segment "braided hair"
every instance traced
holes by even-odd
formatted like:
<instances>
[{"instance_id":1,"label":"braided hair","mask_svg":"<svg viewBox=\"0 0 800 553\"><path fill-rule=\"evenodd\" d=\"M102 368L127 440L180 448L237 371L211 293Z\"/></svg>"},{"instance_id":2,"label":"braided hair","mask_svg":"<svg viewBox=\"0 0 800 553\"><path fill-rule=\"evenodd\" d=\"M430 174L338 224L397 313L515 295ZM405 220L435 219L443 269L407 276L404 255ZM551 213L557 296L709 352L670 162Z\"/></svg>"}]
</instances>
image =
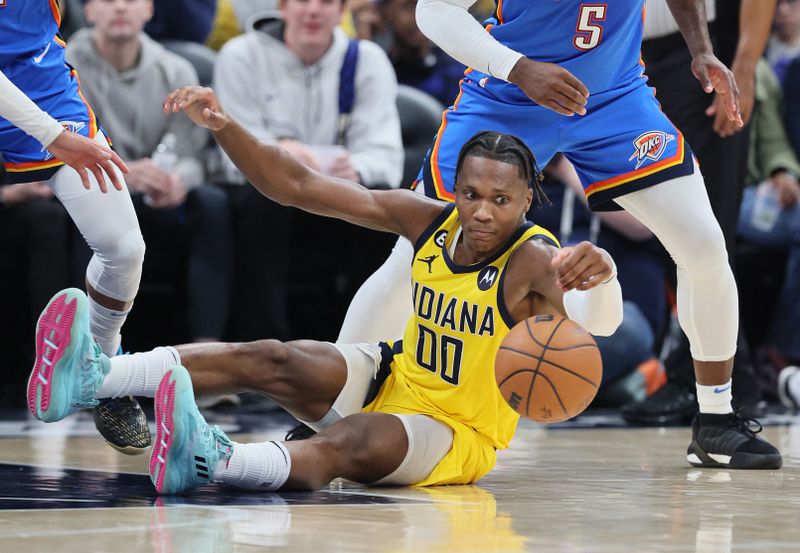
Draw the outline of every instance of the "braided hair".
<instances>
[{"instance_id":1,"label":"braided hair","mask_svg":"<svg viewBox=\"0 0 800 553\"><path fill-rule=\"evenodd\" d=\"M543 175L539 168L534 155L522 140L513 135L490 131L482 131L470 138L461 148L456 165L455 180L456 183L464 161L468 157L480 157L498 161L513 165L517 167L522 178L527 181L528 187L533 190L536 203L540 207L544 202L551 203L541 187Z\"/></svg>"}]
</instances>

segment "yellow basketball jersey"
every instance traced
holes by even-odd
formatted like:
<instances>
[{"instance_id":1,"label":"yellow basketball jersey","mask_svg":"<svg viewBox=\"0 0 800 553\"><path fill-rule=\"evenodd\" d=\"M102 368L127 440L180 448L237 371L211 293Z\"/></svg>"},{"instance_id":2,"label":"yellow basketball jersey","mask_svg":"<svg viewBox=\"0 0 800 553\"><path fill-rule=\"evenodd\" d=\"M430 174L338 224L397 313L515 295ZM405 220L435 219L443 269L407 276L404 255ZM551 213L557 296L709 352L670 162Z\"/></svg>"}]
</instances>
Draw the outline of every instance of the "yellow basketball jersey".
<instances>
[{"instance_id":1,"label":"yellow basketball jersey","mask_svg":"<svg viewBox=\"0 0 800 553\"><path fill-rule=\"evenodd\" d=\"M395 386L412 396L422 412L444 420L452 418L473 429L487 440L496 449L506 448L514 433L519 416L506 404L497 387L494 374L494 360L500 344L514 323L504 303L503 282L508 262L517 247L534 236L558 246L556 238L543 228L527 223L520 227L495 255L477 264L465 266L455 264L447 251L459 227L458 214L454 204L450 204L417 241L412 267L413 315L406 328L402 341L402 351L395 354L392 374L396 380ZM399 351L399 344L395 344L394 351Z\"/></svg>"}]
</instances>

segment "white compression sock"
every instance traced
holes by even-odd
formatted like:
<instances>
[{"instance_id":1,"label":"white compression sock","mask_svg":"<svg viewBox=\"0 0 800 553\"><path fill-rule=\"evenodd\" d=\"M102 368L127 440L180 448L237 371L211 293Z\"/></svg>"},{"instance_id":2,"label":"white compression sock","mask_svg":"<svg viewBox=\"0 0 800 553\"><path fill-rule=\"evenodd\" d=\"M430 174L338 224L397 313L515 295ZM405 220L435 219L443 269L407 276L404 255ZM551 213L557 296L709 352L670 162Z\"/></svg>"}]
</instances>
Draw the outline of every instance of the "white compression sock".
<instances>
[{"instance_id":1,"label":"white compression sock","mask_svg":"<svg viewBox=\"0 0 800 553\"><path fill-rule=\"evenodd\" d=\"M219 463L214 472L212 480L245 489L256 489L266 491L275 491L285 484L289 476L291 465L291 459L289 453L281 442L270 441L262 443L250 443L246 444L234 443L233 453L227 464Z\"/></svg>"},{"instance_id":2,"label":"white compression sock","mask_svg":"<svg viewBox=\"0 0 800 553\"><path fill-rule=\"evenodd\" d=\"M158 347L149 352L118 356L111 358L111 368L97 396L98 398L132 396L154 397L158 386L163 376L170 368L181 364L180 355L174 347Z\"/></svg>"},{"instance_id":3,"label":"white compression sock","mask_svg":"<svg viewBox=\"0 0 800 553\"><path fill-rule=\"evenodd\" d=\"M732 412L732 379L726 383L714 386L709 386L696 384L697 394L697 398L700 412L708 414L727 414Z\"/></svg>"},{"instance_id":4,"label":"white compression sock","mask_svg":"<svg viewBox=\"0 0 800 553\"><path fill-rule=\"evenodd\" d=\"M106 355L111 356L116 355L118 349L121 341L120 330L124 323L130 310L118 311L107 308L101 305L89 296L89 309L90 331Z\"/></svg>"}]
</instances>

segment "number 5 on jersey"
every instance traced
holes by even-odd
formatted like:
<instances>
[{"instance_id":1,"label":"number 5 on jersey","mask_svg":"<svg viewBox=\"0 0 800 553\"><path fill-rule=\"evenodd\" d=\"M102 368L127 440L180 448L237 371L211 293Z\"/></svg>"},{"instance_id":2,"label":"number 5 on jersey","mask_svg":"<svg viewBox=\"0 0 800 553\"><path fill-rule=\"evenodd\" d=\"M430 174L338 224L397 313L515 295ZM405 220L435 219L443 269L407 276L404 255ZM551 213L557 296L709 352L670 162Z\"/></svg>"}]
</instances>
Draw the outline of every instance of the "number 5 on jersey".
<instances>
[{"instance_id":1,"label":"number 5 on jersey","mask_svg":"<svg viewBox=\"0 0 800 553\"><path fill-rule=\"evenodd\" d=\"M577 49L587 51L597 47L602 39L603 27L597 22L603 22L606 18L607 4L582 4L576 26L576 34L573 40L573 44Z\"/></svg>"}]
</instances>

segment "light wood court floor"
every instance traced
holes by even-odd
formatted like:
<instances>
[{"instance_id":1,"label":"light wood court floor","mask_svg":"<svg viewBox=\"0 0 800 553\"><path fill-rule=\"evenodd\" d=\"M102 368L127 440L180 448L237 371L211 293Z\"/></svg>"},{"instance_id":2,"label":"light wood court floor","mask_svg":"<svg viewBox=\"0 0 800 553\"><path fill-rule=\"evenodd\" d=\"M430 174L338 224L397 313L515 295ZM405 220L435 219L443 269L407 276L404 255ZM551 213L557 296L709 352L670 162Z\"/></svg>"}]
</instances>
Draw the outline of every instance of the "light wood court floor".
<instances>
[{"instance_id":1,"label":"light wood court floor","mask_svg":"<svg viewBox=\"0 0 800 553\"><path fill-rule=\"evenodd\" d=\"M89 417L83 415L50 426L22 418L0 421L0 551L11 553L34 551L66 553L148 551L186 553L257 551L330 553L335 552L391 553L400 551L456 553L504 551L613 553L682 552L703 553L800 552L800 419L777 415L762 434L782 449L786 466L778 471L697 470L685 464L685 451L690 435L690 429L547 428L524 422L510 449L501 453L497 468L477 485L425 489L367 488L340 481L319 492L276 494L244 493L214 485L183 498L156 498L146 474L147 457L128 458L108 448L94 433ZM278 439L286 428L286 419L260 419L260 428L245 427L231 417L216 420L238 440Z\"/></svg>"}]
</instances>

